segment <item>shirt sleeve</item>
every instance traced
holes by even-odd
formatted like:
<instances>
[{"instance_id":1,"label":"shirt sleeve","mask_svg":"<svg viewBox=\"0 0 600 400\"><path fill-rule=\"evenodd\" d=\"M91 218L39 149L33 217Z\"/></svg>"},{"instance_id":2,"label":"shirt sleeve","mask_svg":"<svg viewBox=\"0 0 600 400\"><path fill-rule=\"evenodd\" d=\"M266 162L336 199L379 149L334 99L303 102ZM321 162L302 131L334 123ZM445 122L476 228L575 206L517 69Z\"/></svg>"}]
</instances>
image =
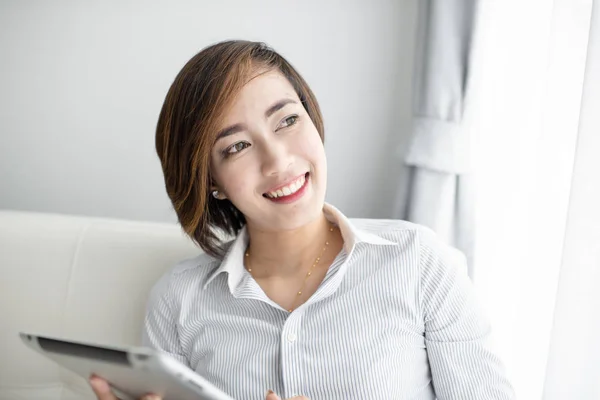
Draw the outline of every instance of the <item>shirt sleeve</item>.
<instances>
[{"instance_id":1,"label":"shirt sleeve","mask_svg":"<svg viewBox=\"0 0 600 400\"><path fill-rule=\"evenodd\" d=\"M494 351L490 338L491 329L488 321L478 305L472 284L467 275L466 261L464 255L457 250L443 243L431 231L425 231L420 234L421 289L421 307L424 319L426 348L432 376L432 382L438 400L478 399L515 399L515 393L506 375L502 362Z\"/></svg>"},{"instance_id":2,"label":"shirt sleeve","mask_svg":"<svg viewBox=\"0 0 600 400\"><path fill-rule=\"evenodd\" d=\"M165 274L154 286L151 290L147 304L142 336L142 346L149 347L161 351L169 355L185 365L189 367L190 363L181 346L175 317L173 303L169 289L170 274Z\"/></svg>"}]
</instances>

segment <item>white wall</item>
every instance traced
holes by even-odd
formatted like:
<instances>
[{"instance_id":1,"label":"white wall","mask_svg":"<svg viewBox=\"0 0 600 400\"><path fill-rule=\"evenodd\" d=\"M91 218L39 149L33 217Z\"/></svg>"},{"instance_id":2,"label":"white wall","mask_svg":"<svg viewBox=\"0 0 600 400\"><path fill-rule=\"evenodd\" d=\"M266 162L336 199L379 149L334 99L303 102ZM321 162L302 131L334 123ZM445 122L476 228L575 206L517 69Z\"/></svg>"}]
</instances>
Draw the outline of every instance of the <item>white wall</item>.
<instances>
[{"instance_id":1,"label":"white wall","mask_svg":"<svg viewBox=\"0 0 600 400\"><path fill-rule=\"evenodd\" d=\"M163 187L162 174L154 148L154 128L167 89L182 65L200 49L216 41L237 38L266 41L289 59L305 77L319 98L326 124L326 147L329 163L328 200L353 217L390 217L400 166L393 149L405 139L409 115L413 36L417 0L289 1L104 1L100 2L26 1L0 2L0 208L105 216L149 220L174 220L174 215Z\"/></svg>"}]
</instances>

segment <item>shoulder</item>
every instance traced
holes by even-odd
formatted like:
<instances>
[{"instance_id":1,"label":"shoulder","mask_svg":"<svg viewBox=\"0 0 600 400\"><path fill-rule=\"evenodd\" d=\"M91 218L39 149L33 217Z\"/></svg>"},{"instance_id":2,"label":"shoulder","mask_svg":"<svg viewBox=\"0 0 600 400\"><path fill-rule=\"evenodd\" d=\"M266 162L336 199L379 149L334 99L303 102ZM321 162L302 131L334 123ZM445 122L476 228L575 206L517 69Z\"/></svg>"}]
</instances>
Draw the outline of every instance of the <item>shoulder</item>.
<instances>
[{"instance_id":1,"label":"shoulder","mask_svg":"<svg viewBox=\"0 0 600 400\"><path fill-rule=\"evenodd\" d=\"M395 219L364 219L354 218L350 220L359 234L372 235L390 242L396 244L399 252L405 255L409 254L410 258L416 261L422 273L437 272L446 268L460 266L466 270L466 259L462 252L446 243L441 237L428 227L407 221Z\"/></svg>"},{"instance_id":2,"label":"shoulder","mask_svg":"<svg viewBox=\"0 0 600 400\"><path fill-rule=\"evenodd\" d=\"M380 251L381 246L368 246L372 253L368 258L385 262L394 273L386 276L399 276L401 280L389 279L390 284L400 284L405 292L413 283L418 293L417 297L422 307L423 316L427 320L446 303L457 309L469 301L471 294L470 280L467 273L467 263L466 258L462 252L450 245L431 229L425 226L401 220L378 220L359 219L352 221L360 235L362 231L396 244L391 248L385 245L385 250ZM445 309L449 316L453 310Z\"/></svg>"},{"instance_id":3,"label":"shoulder","mask_svg":"<svg viewBox=\"0 0 600 400\"><path fill-rule=\"evenodd\" d=\"M452 273L467 273L467 262L466 257L463 252L449 244L445 241L431 229L425 228L419 232L419 248L421 269L423 274L431 274L436 275Z\"/></svg>"},{"instance_id":4,"label":"shoulder","mask_svg":"<svg viewBox=\"0 0 600 400\"><path fill-rule=\"evenodd\" d=\"M383 235L396 232L415 232L424 229L428 230L429 228L407 221L399 219L378 219L356 218L351 218L350 221L358 229L375 234L379 234Z\"/></svg>"},{"instance_id":5,"label":"shoulder","mask_svg":"<svg viewBox=\"0 0 600 400\"><path fill-rule=\"evenodd\" d=\"M421 244L422 238L426 240L432 240L432 236L435 237L435 233L429 228L425 226L407 221L398 219L369 219L353 218L350 221L359 235L364 234L377 237L393 243L404 249L410 248L418 250Z\"/></svg>"}]
</instances>

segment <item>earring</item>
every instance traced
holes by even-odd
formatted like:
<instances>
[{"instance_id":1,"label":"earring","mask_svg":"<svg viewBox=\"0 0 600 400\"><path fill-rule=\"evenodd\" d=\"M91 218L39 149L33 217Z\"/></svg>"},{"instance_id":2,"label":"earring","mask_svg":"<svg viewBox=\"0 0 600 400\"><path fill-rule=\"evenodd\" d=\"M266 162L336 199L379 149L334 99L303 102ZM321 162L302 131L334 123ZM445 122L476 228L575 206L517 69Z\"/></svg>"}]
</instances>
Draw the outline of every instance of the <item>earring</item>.
<instances>
[{"instance_id":1,"label":"earring","mask_svg":"<svg viewBox=\"0 0 600 400\"><path fill-rule=\"evenodd\" d=\"M212 193L213 197L217 199L218 199L219 192L216 190L215 189Z\"/></svg>"}]
</instances>

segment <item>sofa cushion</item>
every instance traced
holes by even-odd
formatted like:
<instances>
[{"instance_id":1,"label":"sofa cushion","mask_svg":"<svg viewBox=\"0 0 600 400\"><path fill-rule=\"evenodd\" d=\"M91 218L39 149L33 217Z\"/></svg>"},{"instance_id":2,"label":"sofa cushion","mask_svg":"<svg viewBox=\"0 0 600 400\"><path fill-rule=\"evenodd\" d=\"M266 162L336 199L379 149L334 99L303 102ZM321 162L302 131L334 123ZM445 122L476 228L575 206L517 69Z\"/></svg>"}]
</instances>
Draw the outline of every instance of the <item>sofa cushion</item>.
<instances>
[{"instance_id":1,"label":"sofa cushion","mask_svg":"<svg viewBox=\"0 0 600 400\"><path fill-rule=\"evenodd\" d=\"M23 345L17 334L22 331L110 345L139 345L146 301L150 289L160 276L179 261L196 256L202 252L182 231L178 225L12 211L0 211L0 362L0 399L70 399L95 398L85 380L61 368Z\"/></svg>"}]
</instances>

